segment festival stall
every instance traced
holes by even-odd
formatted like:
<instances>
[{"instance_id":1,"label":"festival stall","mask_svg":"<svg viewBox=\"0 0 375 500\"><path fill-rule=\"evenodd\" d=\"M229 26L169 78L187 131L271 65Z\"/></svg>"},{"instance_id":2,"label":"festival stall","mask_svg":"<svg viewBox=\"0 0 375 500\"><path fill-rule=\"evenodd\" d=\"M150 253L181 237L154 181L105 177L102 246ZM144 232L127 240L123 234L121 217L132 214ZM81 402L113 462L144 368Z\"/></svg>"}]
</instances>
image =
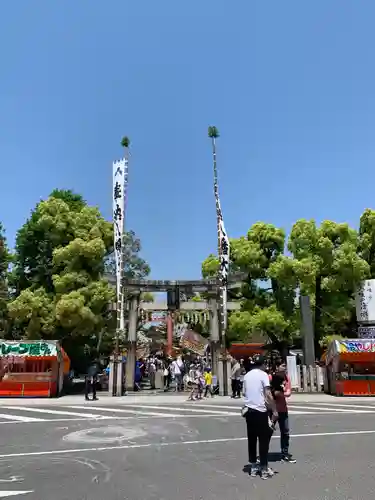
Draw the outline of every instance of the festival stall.
<instances>
[{"instance_id":1,"label":"festival stall","mask_svg":"<svg viewBox=\"0 0 375 500\"><path fill-rule=\"evenodd\" d=\"M63 387L64 377L69 373L70 367L70 359L57 341L32 341L18 342L14 341L0 340L0 397L51 397L60 395Z\"/></svg>"},{"instance_id":2,"label":"festival stall","mask_svg":"<svg viewBox=\"0 0 375 500\"><path fill-rule=\"evenodd\" d=\"M261 354L263 355L267 352L264 348L264 343L232 343L229 349L229 352L231 356L237 359L246 359L255 355L256 354Z\"/></svg>"},{"instance_id":3,"label":"festival stall","mask_svg":"<svg viewBox=\"0 0 375 500\"><path fill-rule=\"evenodd\" d=\"M372 339L344 339L333 341L328 348L325 359L327 371L328 393L339 396L368 396L375 395L375 341Z\"/></svg>"}]
</instances>

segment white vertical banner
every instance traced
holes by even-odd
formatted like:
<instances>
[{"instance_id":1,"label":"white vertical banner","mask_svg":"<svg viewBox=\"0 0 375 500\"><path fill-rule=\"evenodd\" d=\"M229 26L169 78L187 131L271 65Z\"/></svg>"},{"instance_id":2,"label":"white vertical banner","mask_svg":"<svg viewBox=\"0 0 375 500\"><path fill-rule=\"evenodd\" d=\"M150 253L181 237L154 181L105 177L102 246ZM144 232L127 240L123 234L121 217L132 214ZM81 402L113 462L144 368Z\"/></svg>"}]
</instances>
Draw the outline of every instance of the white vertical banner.
<instances>
[{"instance_id":1,"label":"white vertical banner","mask_svg":"<svg viewBox=\"0 0 375 500\"><path fill-rule=\"evenodd\" d=\"M299 386L298 369L297 367L296 356L292 355L293 356L288 356L286 357L287 365L287 372L290 379L292 388L298 388Z\"/></svg>"},{"instance_id":2,"label":"white vertical banner","mask_svg":"<svg viewBox=\"0 0 375 500\"><path fill-rule=\"evenodd\" d=\"M355 302L356 300L356 314L358 323L367 324L375 323L375 279L363 281L358 287L356 291Z\"/></svg>"},{"instance_id":3,"label":"white vertical banner","mask_svg":"<svg viewBox=\"0 0 375 500\"><path fill-rule=\"evenodd\" d=\"M122 248L123 242L125 210L125 199L128 171L128 163L126 158L113 162L113 213L114 235L114 248L116 272L116 284L118 308L118 314L120 314L118 328L123 331L124 327L124 317L122 291L121 283L123 263L122 261L123 255Z\"/></svg>"},{"instance_id":4,"label":"white vertical banner","mask_svg":"<svg viewBox=\"0 0 375 500\"><path fill-rule=\"evenodd\" d=\"M223 328L225 332L227 325L227 288L229 268L230 248L229 239L226 232L222 215L220 203L220 199L217 199L217 208L219 224L220 253L220 259L219 278L221 282L222 308L222 318Z\"/></svg>"}]
</instances>

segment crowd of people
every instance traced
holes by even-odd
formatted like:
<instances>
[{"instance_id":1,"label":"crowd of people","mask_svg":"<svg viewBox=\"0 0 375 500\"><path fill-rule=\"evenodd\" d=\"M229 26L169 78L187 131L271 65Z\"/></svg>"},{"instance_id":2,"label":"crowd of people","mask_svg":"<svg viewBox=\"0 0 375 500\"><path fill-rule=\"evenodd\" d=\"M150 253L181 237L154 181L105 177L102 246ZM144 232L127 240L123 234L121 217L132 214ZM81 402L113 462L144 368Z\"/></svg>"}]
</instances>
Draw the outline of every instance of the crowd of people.
<instances>
[{"instance_id":1,"label":"crowd of people","mask_svg":"<svg viewBox=\"0 0 375 500\"><path fill-rule=\"evenodd\" d=\"M155 389L156 381L156 375L158 372L163 374L163 385L164 391L173 390L179 392L185 391L189 392L189 400L195 400L210 396L213 397L217 389L217 378L212 375L210 364L206 359L198 356L190 357L178 356L174 358L170 357L151 356L146 359L137 362L138 368L136 368L136 384L140 385L141 379L148 378L152 389Z\"/></svg>"}]
</instances>

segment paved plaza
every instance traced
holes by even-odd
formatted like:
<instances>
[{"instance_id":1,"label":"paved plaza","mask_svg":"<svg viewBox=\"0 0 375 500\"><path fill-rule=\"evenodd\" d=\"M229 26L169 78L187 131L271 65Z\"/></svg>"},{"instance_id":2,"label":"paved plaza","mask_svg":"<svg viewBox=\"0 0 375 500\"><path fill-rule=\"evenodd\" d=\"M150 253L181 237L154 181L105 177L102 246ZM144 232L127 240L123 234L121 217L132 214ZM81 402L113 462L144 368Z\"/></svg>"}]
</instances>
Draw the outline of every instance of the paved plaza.
<instances>
[{"instance_id":1,"label":"paved plaza","mask_svg":"<svg viewBox=\"0 0 375 500\"><path fill-rule=\"evenodd\" d=\"M337 399L324 396L294 396L290 403L292 437L291 450L298 461L295 465L280 463L278 453L278 432L272 440L271 465L277 474L267 481L249 477L246 467L247 462L245 424L239 413L241 402L222 397L200 402L187 402L185 397L168 395L155 397L131 396L120 398L102 398L97 402L85 403L81 397L69 397L56 400L0 400L0 498L11 496L27 500L84 500L152 500L267 500L271 499L306 500L358 500L372 498L375 491L375 463L374 459L375 437L375 399Z\"/></svg>"}]
</instances>

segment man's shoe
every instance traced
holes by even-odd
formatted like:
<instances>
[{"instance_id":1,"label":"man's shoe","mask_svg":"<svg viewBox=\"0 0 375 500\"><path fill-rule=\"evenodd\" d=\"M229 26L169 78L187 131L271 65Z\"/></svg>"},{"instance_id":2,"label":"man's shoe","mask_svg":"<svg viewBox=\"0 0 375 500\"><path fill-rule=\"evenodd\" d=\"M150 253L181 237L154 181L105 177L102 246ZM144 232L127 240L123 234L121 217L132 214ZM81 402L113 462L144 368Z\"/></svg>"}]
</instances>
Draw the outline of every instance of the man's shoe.
<instances>
[{"instance_id":1,"label":"man's shoe","mask_svg":"<svg viewBox=\"0 0 375 500\"><path fill-rule=\"evenodd\" d=\"M271 468L269 466L267 470L269 477L273 477L275 474L274 470Z\"/></svg>"},{"instance_id":2,"label":"man's shoe","mask_svg":"<svg viewBox=\"0 0 375 500\"><path fill-rule=\"evenodd\" d=\"M283 454L282 461L288 463L295 464L296 462L296 461L291 454L287 453L288 454Z\"/></svg>"},{"instance_id":3,"label":"man's shoe","mask_svg":"<svg viewBox=\"0 0 375 500\"><path fill-rule=\"evenodd\" d=\"M274 476L274 472L270 467L266 467L261 469L261 478L264 480L268 479Z\"/></svg>"},{"instance_id":4,"label":"man's shoe","mask_svg":"<svg viewBox=\"0 0 375 500\"><path fill-rule=\"evenodd\" d=\"M255 462L254 464L250 464L250 475L251 477L255 477L257 476L259 472L259 468L257 464Z\"/></svg>"},{"instance_id":5,"label":"man's shoe","mask_svg":"<svg viewBox=\"0 0 375 500\"><path fill-rule=\"evenodd\" d=\"M94 396L93 401L97 401L100 399L96 397L95 398Z\"/></svg>"}]
</instances>

